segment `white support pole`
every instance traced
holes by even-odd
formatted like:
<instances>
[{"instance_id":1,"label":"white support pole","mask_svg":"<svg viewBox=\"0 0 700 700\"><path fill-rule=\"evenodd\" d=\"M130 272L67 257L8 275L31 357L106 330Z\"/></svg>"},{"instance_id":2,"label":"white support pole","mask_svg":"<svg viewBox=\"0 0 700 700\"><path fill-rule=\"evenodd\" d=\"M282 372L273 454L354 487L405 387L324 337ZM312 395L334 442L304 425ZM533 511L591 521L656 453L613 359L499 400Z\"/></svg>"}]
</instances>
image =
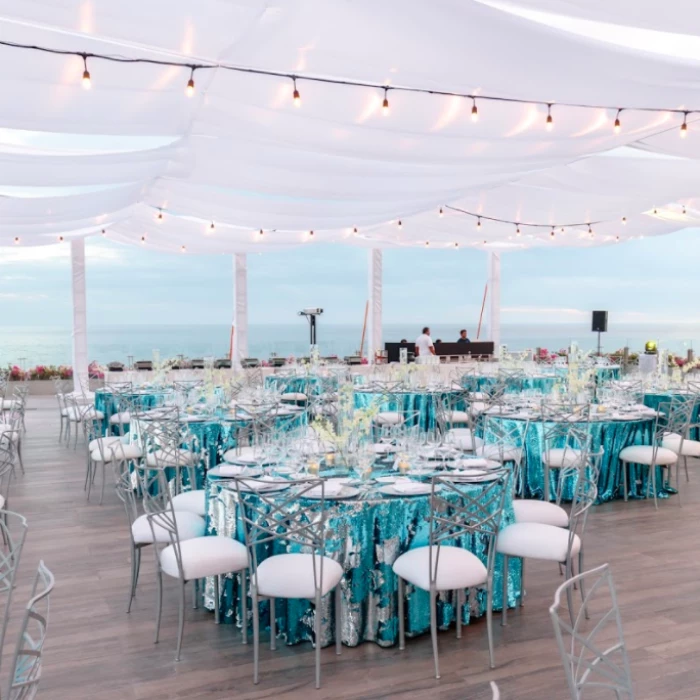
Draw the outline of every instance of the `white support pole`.
<instances>
[{"instance_id":1,"label":"white support pole","mask_svg":"<svg viewBox=\"0 0 700 700\"><path fill-rule=\"evenodd\" d=\"M501 309L500 290L501 266L500 253L493 251L489 251L487 264L488 270L488 329L490 338L494 343L494 354L498 356L500 345L500 313Z\"/></svg>"},{"instance_id":2,"label":"white support pole","mask_svg":"<svg viewBox=\"0 0 700 700\"><path fill-rule=\"evenodd\" d=\"M370 312L368 349L367 356L372 365L375 360L375 354L377 350L383 350L382 335L382 249L370 249L369 254L369 292Z\"/></svg>"},{"instance_id":3,"label":"white support pole","mask_svg":"<svg viewBox=\"0 0 700 700\"><path fill-rule=\"evenodd\" d=\"M247 255L243 253L235 253L233 264L234 288L233 350L232 365L234 369L240 368L242 359L248 357L248 305L247 282Z\"/></svg>"},{"instance_id":4,"label":"white support pole","mask_svg":"<svg viewBox=\"0 0 700 700\"><path fill-rule=\"evenodd\" d=\"M72 361L74 384L74 390L87 392L89 388L89 381L87 339L86 287L85 272L85 241L83 237L71 240L72 302L73 306L72 357Z\"/></svg>"}]
</instances>

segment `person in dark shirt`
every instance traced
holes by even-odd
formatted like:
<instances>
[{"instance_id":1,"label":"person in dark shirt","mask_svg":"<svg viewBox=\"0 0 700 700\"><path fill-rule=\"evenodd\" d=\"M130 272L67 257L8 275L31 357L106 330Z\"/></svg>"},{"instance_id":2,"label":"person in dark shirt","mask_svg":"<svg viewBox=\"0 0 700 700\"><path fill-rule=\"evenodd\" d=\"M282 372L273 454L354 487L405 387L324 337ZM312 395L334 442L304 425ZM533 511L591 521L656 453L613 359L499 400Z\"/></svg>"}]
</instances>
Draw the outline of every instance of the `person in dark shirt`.
<instances>
[{"instance_id":1,"label":"person in dark shirt","mask_svg":"<svg viewBox=\"0 0 700 700\"><path fill-rule=\"evenodd\" d=\"M460 336L457 341L459 343L469 343L471 342L469 338L467 336L467 330L463 328L460 332Z\"/></svg>"}]
</instances>

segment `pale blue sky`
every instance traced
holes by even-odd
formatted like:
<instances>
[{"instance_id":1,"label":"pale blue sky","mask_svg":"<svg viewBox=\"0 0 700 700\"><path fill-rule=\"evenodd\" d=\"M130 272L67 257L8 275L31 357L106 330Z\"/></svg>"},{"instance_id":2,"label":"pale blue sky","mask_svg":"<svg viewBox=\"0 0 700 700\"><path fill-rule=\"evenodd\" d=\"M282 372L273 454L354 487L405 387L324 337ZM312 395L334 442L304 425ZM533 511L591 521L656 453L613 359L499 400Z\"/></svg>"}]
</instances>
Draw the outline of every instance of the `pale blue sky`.
<instances>
[{"instance_id":1,"label":"pale blue sky","mask_svg":"<svg viewBox=\"0 0 700 700\"><path fill-rule=\"evenodd\" d=\"M608 308L618 322L687 322L696 320L700 242L697 229L606 247L583 249L539 249L502 255L502 302L504 323L570 323L583 319L592 308ZM230 256L171 255L113 243L98 237L87 241L88 324L229 324L232 313L232 264ZM306 306L323 306L325 323L361 324L367 293L367 250L318 244L284 252L249 255L250 323L296 323L296 311ZM476 323L485 282L486 258L484 251L404 249L384 251L385 323ZM0 248L0 314L7 325L70 326L71 317L69 245L40 248Z\"/></svg>"}]
</instances>

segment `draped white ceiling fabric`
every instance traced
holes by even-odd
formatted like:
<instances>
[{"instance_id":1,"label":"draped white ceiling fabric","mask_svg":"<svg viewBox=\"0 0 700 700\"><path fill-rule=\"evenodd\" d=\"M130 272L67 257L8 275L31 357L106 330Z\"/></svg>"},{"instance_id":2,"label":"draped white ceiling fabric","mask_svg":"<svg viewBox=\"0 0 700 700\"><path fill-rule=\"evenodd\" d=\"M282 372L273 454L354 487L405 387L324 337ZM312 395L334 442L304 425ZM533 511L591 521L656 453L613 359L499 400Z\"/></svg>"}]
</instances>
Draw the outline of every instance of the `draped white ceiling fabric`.
<instances>
[{"instance_id":1,"label":"draped white ceiling fabric","mask_svg":"<svg viewBox=\"0 0 700 700\"><path fill-rule=\"evenodd\" d=\"M112 240L173 252L202 253L262 251L327 242L378 248L398 246L520 248L542 245L591 246L675 231L700 221L700 115L688 115L688 138L679 139L682 114L644 110L700 110L700 56L634 48L595 37L590 23L606 23L700 35L700 6L671 0L656 26L651 0L610 3L599 0L432 0L284 0L160 0L105 3L94 0L0 0L0 39L58 49L125 57L246 67L298 75L302 106L294 107L290 78L233 72L220 67L195 71L195 95L188 100L184 89L191 72L186 67L89 61L92 89L81 88L82 59L1 46L3 106L0 123L0 245L40 245L103 232ZM382 114L382 89L306 81L306 76L552 103L553 130L545 130L547 106L477 99L479 120L471 121L472 99L391 90L389 115ZM529 16L533 10L588 23L583 33ZM683 4L683 22L667 16ZM611 128L620 108L620 133ZM484 217L481 228L467 212Z\"/></svg>"}]
</instances>

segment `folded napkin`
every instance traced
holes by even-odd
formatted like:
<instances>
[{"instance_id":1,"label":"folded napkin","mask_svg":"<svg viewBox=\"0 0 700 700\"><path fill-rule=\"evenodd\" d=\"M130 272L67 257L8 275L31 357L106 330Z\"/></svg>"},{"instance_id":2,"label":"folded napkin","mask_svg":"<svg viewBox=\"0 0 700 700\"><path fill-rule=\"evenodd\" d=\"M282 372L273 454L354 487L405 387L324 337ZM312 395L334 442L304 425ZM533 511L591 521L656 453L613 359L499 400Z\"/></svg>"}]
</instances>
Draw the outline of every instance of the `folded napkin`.
<instances>
[{"instance_id":1,"label":"folded napkin","mask_svg":"<svg viewBox=\"0 0 700 700\"><path fill-rule=\"evenodd\" d=\"M241 476L245 477L255 473L255 471L245 466L238 465L224 464L219 465L219 474L222 476Z\"/></svg>"},{"instance_id":2,"label":"folded napkin","mask_svg":"<svg viewBox=\"0 0 700 700\"><path fill-rule=\"evenodd\" d=\"M398 493L412 494L413 493L421 493L425 491L425 485L419 482L413 481L408 481L397 480L393 485L394 490Z\"/></svg>"},{"instance_id":3,"label":"folded napkin","mask_svg":"<svg viewBox=\"0 0 700 700\"><path fill-rule=\"evenodd\" d=\"M478 469L472 469L466 468L457 470L451 473L451 476L474 477L486 476L488 472Z\"/></svg>"},{"instance_id":4,"label":"folded napkin","mask_svg":"<svg viewBox=\"0 0 700 700\"><path fill-rule=\"evenodd\" d=\"M329 479L324 482L323 492L320 485L309 490L304 495L312 497L321 497L322 493L327 497L333 497L339 495L345 487L344 480L340 479Z\"/></svg>"},{"instance_id":5,"label":"folded napkin","mask_svg":"<svg viewBox=\"0 0 700 700\"><path fill-rule=\"evenodd\" d=\"M274 486L278 485L283 486L283 480L270 475L265 475L258 479L253 479L244 483L246 487L253 491L261 490L265 490L272 485Z\"/></svg>"}]
</instances>

